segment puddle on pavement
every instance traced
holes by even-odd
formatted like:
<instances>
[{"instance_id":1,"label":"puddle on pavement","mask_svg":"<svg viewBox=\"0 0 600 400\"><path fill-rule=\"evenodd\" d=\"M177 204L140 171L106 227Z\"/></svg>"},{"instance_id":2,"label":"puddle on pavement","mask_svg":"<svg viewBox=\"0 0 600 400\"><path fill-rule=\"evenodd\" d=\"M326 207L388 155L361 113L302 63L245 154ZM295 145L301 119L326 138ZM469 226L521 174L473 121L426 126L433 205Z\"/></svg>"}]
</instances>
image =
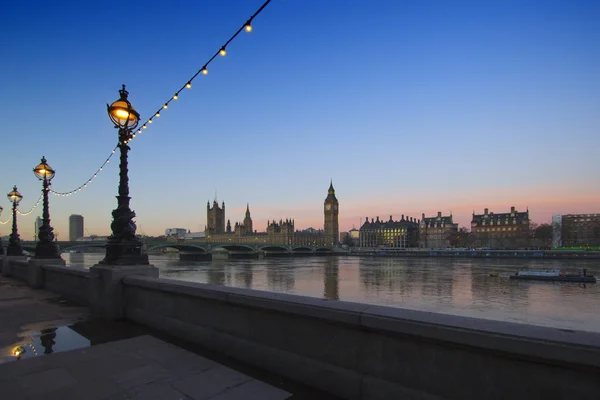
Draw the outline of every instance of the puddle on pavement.
<instances>
[{"instance_id":1,"label":"puddle on pavement","mask_svg":"<svg viewBox=\"0 0 600 400\"><path fill-rule=\"evenodd\" d=\"M88 347L91 345L91 341L79 334L69 326L59 326L50 328L42 329L24 337L21 341L12 345L0 349L0 364L31 358L37 357L49 354Z\"/></svg>"}]
</instances>

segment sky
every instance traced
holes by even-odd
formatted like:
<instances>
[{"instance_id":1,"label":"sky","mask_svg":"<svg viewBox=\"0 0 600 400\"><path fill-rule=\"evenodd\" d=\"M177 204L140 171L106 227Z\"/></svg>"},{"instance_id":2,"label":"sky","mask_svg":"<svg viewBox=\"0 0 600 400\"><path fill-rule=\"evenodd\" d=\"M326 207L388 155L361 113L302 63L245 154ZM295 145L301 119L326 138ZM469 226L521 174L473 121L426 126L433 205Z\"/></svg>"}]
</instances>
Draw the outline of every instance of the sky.
<instances>
[{"instance_id":1,"label":"sky","mask_svg":"<svg viewBox=\"0 0 600 400\"><path fill-rule=\"evenodd\" d=\"M208 67L208 75L199 75L143 134L130 143L129 172L132 208L137 214L138 233L161 235L166 228L205 229L207 200L225 201L230 222L242 221L249 202L255 229L264 230L267 220L295 218L296 228L323 228L323 202L332 179L340 205L340 231L358 227L365 218L450 214L462 226L470 226L471 215L487 208L496 213L527 209L536 223L549 222L554 214L600 212L600 23L600 1L523 1L273 0L253 22L253 32L242 32ZM27 212L41 195L41 184L31 172L44 155L56 172L51 188L67 193L85 183L110 155L118 136L106 113L106 104L117 100L119 87L126 83L130 101L145 121L175 94L261 5L263 0L133 1L126 2L4 2L0 7L0 133L2 140L0 185L8 193L15 184L24 197L19 208ZM86 234L108 235L118 187L118 162L115 156L85 189L70 197L50 197L51 222L60 239L67 239L69 214L84 215ZM19 216L19 231L23 239L33 239L35 217L42 214L40 206L27 216ZM10 217L10 202L3 196L1 223ZM0 235L10 234L10 223L0 226Z\"/></svg>"}]
</instances>

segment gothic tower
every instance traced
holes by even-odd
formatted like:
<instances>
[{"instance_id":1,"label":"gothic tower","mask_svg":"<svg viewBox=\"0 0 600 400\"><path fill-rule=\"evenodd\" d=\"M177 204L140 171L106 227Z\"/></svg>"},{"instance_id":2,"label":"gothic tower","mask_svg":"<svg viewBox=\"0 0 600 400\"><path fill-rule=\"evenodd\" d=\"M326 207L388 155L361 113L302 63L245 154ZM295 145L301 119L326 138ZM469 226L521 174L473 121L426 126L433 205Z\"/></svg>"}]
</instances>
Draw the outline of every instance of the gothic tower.
<instances>
[{"instance_id":1,"label":"gothic tower","mask_svg":"<svg viewBox=\"0 0 600 400\"><path fill-rule=\"evenodd\" d=\"M220 208L215 198L212 209L209 202L207 202L207 222L206 233L215 234L221 234L225 233L225 205L223 201L222 206Z\"/></svg>"},{"instance_id":2,"label":"gothic tower","mask_svg":"<svg viewBox=\"0 0 600 400\"><path fill-rule=\"evenodd\" d=\"M334 245L338 244L339 240L339 225L338 220L339 208L339 204L335 194L332 181L328 190L328 195L324 202L324 230L325 234L330 245Z\"/></svg>"},{"instance_id":3,"label":"gothic tower","mask_svg":"<svg viewBox=\"0 0 600 400\"><path fill-rule=\"evenodd\" d=\"M246 233L253 233L253 229L252 220L250 215L249 204L247 204L247 209L245 215L245 217L243 223L245 230Z\"/></svg>"}]
</instances>

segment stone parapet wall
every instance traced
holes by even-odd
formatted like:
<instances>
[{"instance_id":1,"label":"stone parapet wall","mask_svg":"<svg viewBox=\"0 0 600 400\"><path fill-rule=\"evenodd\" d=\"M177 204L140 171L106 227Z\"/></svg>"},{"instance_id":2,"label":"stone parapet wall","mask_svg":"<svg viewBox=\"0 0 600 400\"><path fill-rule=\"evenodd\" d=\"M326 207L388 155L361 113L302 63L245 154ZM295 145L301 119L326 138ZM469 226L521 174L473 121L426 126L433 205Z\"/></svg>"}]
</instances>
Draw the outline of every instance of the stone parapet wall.
<instances>
[{"instance_id":1,"label":"stone parapet wall","mask_svg":"<svg viewBox=\"0 0 600 400\"><path fill-rule=\"evenodd\" d=\"M22 260L11 259L8 261L10 266L10 275L15 278L26 283L30 282L29 281L29 271L28 262L25 258Z\"/></svg>"},{"instance_id":2,"label":"stone parapet wall","mask_svg":"<svg viewBox=\"0 0 600 400\"><path fill-rule=\"evenodd\" d=\"M349 399L480 399L561 398L596 399L600 390L600 334L571 331L370 305L326 300L290 295L154 278L130 276L124 278L125 318L161 330L248 363L280 374Z\"/></svg>"},{"instance_id":3,"label":"stone parapet wall","mask_svg":"<svg viewBox=\"0 0 600 400\"><path fill-rule=\"evenodd\" d=\"M48 290L59 294L68 300L84 305L89 305L90 286L89 281L89 270L81 268L53 265L44 265L42 268L44 272L44 280L43 287Z\"/></svg>"}]
</instances>

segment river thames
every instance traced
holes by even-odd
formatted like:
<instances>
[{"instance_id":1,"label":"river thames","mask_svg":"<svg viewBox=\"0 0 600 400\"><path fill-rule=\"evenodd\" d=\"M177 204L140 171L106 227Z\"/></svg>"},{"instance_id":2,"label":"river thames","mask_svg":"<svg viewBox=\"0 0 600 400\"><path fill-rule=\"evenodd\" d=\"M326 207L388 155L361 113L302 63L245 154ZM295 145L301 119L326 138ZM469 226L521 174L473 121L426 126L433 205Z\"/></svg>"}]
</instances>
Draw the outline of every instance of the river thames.
<instances>
[{"instance_id":1,"label":"river thames","mask_svg":"<svg viewBox=\"0 0 600 400\"><path fill-rule=\"evenodd\" d=\"M160 276L164 278L301 295L336 300L375 304L433 312L577 330L600 332L600 284L559 283L509 280L508 276L522 268L577 269L587 268L589 274L600 277L600 260L559 260L479 259L417 258L355 257L348 256L218 260L210 261L180 261L176 255L150 255L150 262L160 269ZM91 253L62 254L68 265L89 267L103 258L103 254ZM499 277L490 277L490 272L499 272Z\"/></svg>"}]
</instances>

